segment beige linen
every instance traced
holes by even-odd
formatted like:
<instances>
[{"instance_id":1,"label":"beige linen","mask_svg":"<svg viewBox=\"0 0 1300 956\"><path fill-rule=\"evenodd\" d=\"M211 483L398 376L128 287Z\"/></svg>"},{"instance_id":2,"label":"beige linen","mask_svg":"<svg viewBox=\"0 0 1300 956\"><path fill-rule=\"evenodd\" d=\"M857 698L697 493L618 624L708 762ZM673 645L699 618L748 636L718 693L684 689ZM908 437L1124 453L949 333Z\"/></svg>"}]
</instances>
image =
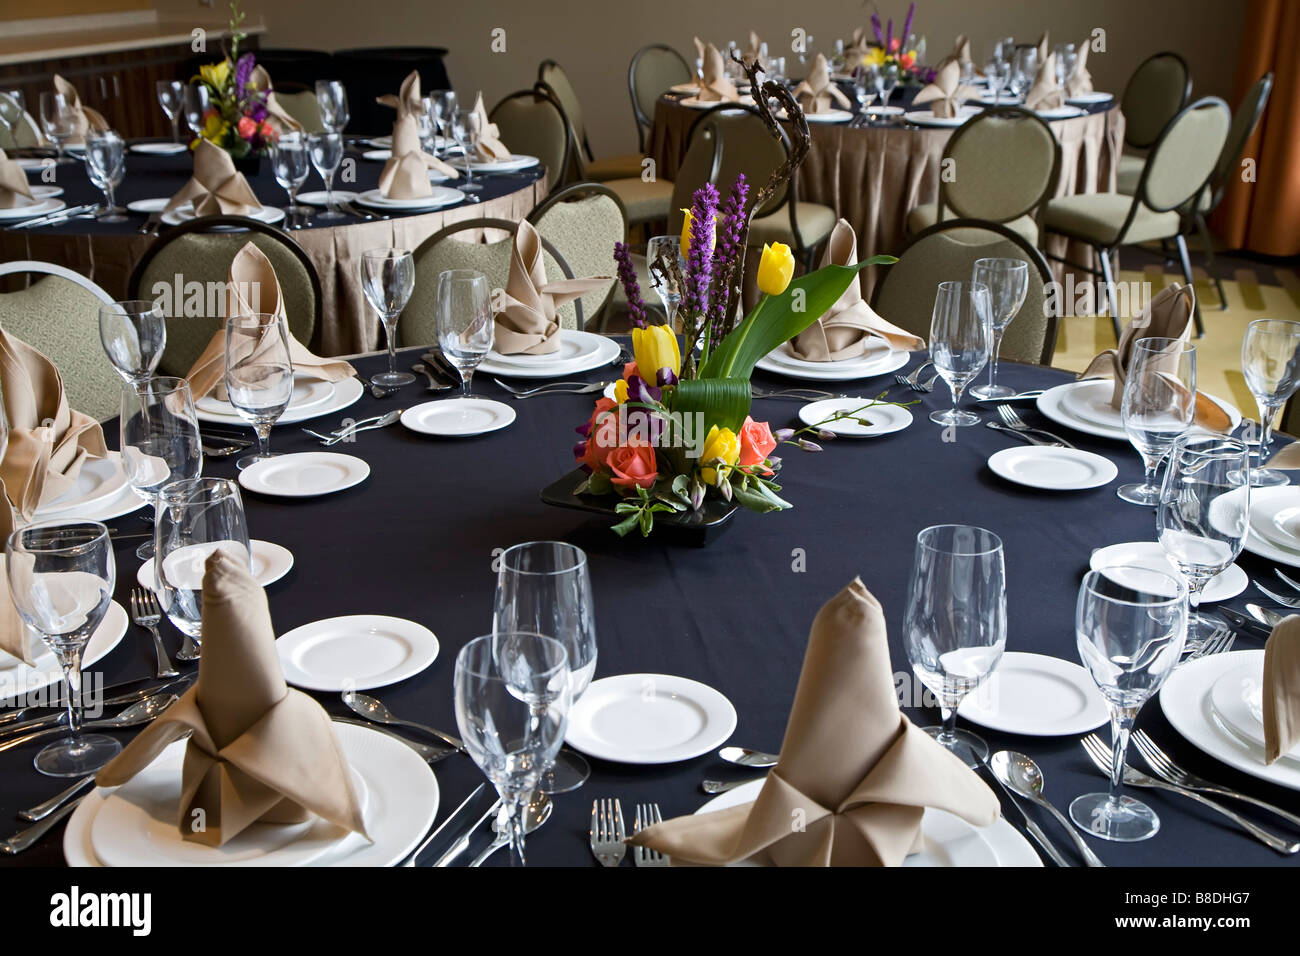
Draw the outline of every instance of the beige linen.
<instances>
[{"instance_id":1,"label":"beige linen","mask_svg":"<svg viewBox=\"0 0 1300 956\"><path fill-rule=\"evenodd\" d=\"M251 215L263 208L243 175L236 170L232 159L226 151L208 140L199 139L194 151L194 170L191 180L166 203L165 211L171 211L190 203L196 216L223 214L228 215Z\"/></svg>"},{"instance_id":2,"label":"beige linen","mask_svg":"<svg viewBox=\"0 0 1300 956\"><path fill-rule=\"evenodd\" d=\"M954 60L936 72L933 82L924 87L913 100L914 104L931 103L931 109L935 116L949 118L957 116L964 101L977 95L974 88L960 83L961 67L960 63Z\"/></svg>"},{"instance_id":3,"label":"beige linen","mask_svg":"<svg viewBox=\"0 0 1300 956\"><path fill-rule=\"evenodd\" d=\"M828 64L825 55L818 53L807 76L794 90L794 95L805 113L823 113L835 108L846 110L850 109L850 101L831 79Z\"/></svg>"},{"instance_id":4,"label":"beige linen","mask_svg":"<svg viewBox=\"0 0 1300 956\"><path fill-rule=\"evenodd\" d=\"M501 299L502 307L495 315L495 350L502 354L548 354L559 350L561 325L556 313L557 307L604 286L610 277L606 276L548 282L540 237L533 226L526 221L520 221L514 242L507 284Z\"/></svg>"},{"instance_id":5,"label":"beige linen","mask_svg":"<svg viewBox=\"0 0 1300 956\"><path fill-rule=\"evenodd\" d=\"M1272 763L1295 748L1300 741L1300 617L1292 614L1278 624L1266 642L1263 672L1263 720L1265 740L1266 763Z\"/></svg>"},{"instance_id":6,"label":"beige linen","mask_svg":"<svg viewBox=\"0 0 1300 956\"><path fill-rule=\"evenodd\" d=\"M4 150L0 148L0 208L11 208L21 205L26 205L34 201L26 173L15 161L9 159Z\"/></svg>"}]
</instances>

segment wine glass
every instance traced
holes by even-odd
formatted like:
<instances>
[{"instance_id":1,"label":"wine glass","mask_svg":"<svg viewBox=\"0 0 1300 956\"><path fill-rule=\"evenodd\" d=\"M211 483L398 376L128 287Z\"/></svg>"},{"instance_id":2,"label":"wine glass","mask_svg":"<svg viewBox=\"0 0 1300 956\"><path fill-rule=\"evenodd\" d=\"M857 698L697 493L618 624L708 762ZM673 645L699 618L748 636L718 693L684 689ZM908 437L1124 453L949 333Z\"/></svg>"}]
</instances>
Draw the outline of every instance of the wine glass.
<instances>
[{"instance_id":1,"label":"wine glass","mask_svg":"<svg viewBox=\"0 0 1300 956\"><path fill-rule=\"evenodd\" d=\"M564 645L550 637L530 633L504 632L475 638L457 654L454 676L454 696L457 725L469 756L495 786L501 798L510 841L512 865L525 865L524 831L521 811L536 787L540 775L557 755L564 737L569 709L569 668Z\"/></svg>"},{"instance_id":2,"label":"wine glass","mask_svg":"<svg viewBox=\"0 0 1300 956\"><path fill-rule=\"evenodd\" d=\"M1250 322L1242 344L1242 368L1246 383L1256 401L1262 430L1257 442L1257 452L1260 466L1251 475L1252 486L1263 487L1289 484L1289 476L1279 471L1262 467L1268 459L1272 436L1272 423L1278 411L1292 396L1300 385L1300 321L1262 319Z\"/></svg>"},{"instance_id":3,"label":"wine glass","mask_svg":"<svg viewBox=\"0 0 1300 956\"><path fill-rule=\"evenodd\" d=\"M859 67L853 71L853 87L855 99L858 105L858 116L855 121L866 122L869 112L870 105L877 94L873 71L865 67Z\"/></svg>"},{"instance_id":4,"label":"wine glass","mask_svg":"<svg viewBox=\"0 0 1300 956\"><path fill-rule=\"evenodd\" d=\"M163 376L123 384L120 424L121 459L127 482L138 496L153 506L156 521L158 492L165 485L177 480L196 477L202 472L203 457L201 439L189 382L181 378ZM136 555L144 561L153 555L153 542L151 538L137 548Z\"/></svg>"},{"instance_id":5,"label":"wine glass","mask_svg":"<svg viewBox=\"0 0 1300 956\"><path fill-rule=\"evenodd\" d=\"M462 398L472 398L472 374L493 346L495 330L488 280L484 274L473 270L448 270L440 273L436 295L436 323L439 345L443 354L456 368L462 379Z\"/></svg>"},{"instance_id":6,"label":"wine glass","mask_svg":"<svg viewBox=\"0 0 1300 956\"><path fill-rule=\"evenodd\" d=\"M475 161L480 131L480 119L475 110L457 109L452 118L451 124L453 137L463 153L465 181L457 187L463 192L475 192L483 190L481 184L474 182L472 165ZM470 198L477 201L475 197Z\"/></svg>"},{"instance_id":7,"label":"wine glass","mask_svg":"<svg viewBox=\"0 0 1300 956\"><path fill-rule=\"evenodd\" d=\"M63 164L73 162L65 154L65 145L76 137L79 113L63 94L46 91L40 94L40 111L42 128L48 138L55 143L56 151L56 163Z\"/></svg>"},{"instance_id":8,"label":"wine glass","mask_svg":"<svg viewBox=\"0 0 1300 956\"><path fill-rule=\"evenodd\" d=\"M1250 496L1248 445L1241 439L1218 435L1190 433L1178 438L1171 450L1156 513L1157 537L1168 558L1186 579L1189 604L1187 646L1196 648L1217 629L1197 613L1203 588L1216 575L1227 569L1241 553L1248 528Z\"/></svg>"},{"instance_id":9,"label":"wine glass","mask_svg":"<svg viewBox=\"0 0 1300 956\"><path fill-rule=\"evenodd\" d=\"M586 554L580 548L564 542L548 541L518 544L501 553L494 600L493 633L526 632L550 634L566 648L569 665L571 702L576 702L586 690L595 672L597 653L593 598ZM559 793L579 788L591 774L587 761L573 751L563 750L541 776L536 789L544 793Z\"/></svg>"},{"instance_id":10,"label":"wine glass","mask_svg":"<svg viewBox=\"0 0 1300 956\"><path fill-rule=\"evenodd\" d=\"M294 217L305 211L305 208L297 203L296 194L309 175L310 167L309 150L302 134L295 132L287 132L271 143L271 154L273 171L278 184L287 190L290 204L284 210L290 217Z\"/></svg>"},{"instance_id":11,"label":"wine glass","mask_svg":"<svg viewBox=\"0 0 1300 956\"><path fill-rule=\"evenodd\" d=\"M1010 74L1009 83L1011 91L1017 99L1021 98L1033 84L1038 66L1037 59L1037 50L1033 47L1025 47L1015 51Z\"/></svg>"},{"instance_id":12,"label":"wine glass","mask_svg":"<svg viewBox=\"0 0 1300 956\"><path fill-rule=\"evenodd\" d=\"M988 287L981 283L946 281L939 283L933 314L929 352L936 369L949 385L952 397L952 409L936 410L930 414L931 421L948 426L971 426L981 421L977 415L957 408L962 392L988 361L991 350L991 307Z\"/></svg>"},{"instance_id":13,"label":"wine glass","mask_svg":"<svg viewBox=\"0 0 1300 956\"><path fill-rule=\"evenodd\" d=\"M1186 584L1174 574L1143 567L1107 567L1087 573L1080 588L1076 611L1076 639L1080 656L1110 708L1113 745L1113 765L1108 793L1093 793L1078 797L1070 804L1070 816L1082 830L1111 841L1132 842L1149 838L1157 832L1160 820L1148 806L1121 793L1128 740L1139 710L1177 665L1184 645L1187 614Z\"/></svg>"},{"instance_id":14,"label":"wine glass","mask_svg":"<svg viewBox=\"0 0 1300 956\"><path fill-rule=\"evenodd\" d=\"M995 42L994 58L1004 63L1010 64L1015 54L1015 41L1013 37L1004 37Z\"/></svg>"},{"instance_id":15,"label":"wine glass","mask_svg":"<svg viewBox=\"0 0 1300 956\"><path fill-rule=\"evenodd\" d=\"M345 215L335 207L332 186L334 176L343 158L343 143L341 134L337 132L310 133L308 140L312 164L321 176L326 188L326 209L316 217L320 219L342 219Z\"/></svg>"},{"instance_id":16,"label":"wine glass","mask_svg":"<svg viewBox=\"0 0 1300 956\"><path fill-rule=\"evenodd\" d=\"M989 676L999 663L1006 643L1006 603L1004 557L1001 539L990 531L966 525L943 525L926 528L918 534L904 617L904 639L910 664L921 681L939 699L943 724L925 729L935 740L973 769L988 760L988 745L978 735L956 728L956 712L963 698Z\"/></svg>"},{"instance_id":17,"label":"wine glass","mask_svg":"<svg viewBox=\"0 0 1300 956\"><path fill-rule=\"evenodd\" d=\"M1196 377L1196 349L1174 338L1152 337L1138 340L1133 347L1122 398L1121 417L1126 435L1142 458L1145 471L1144 482L1121 485L1117 490L1117 496L1127 502L1155 507L1160 501L1160 488L1155 482L1156 470L1177 439L1192 425L1195 409Z\"/></svg>"},{"instance_id":18,"label":"wine glass","mask_svg":"<svg viewBox=\"0 0 1300 956\"><path fill-rule=\"evenodd\" d=\"M899 80L899 72L896 64L888 63L878 66L875 75L876 88L881 100L883 111L888 112L889 100Z\"/></svg>"},{"instance_id":19,"label":"wine glass","mask_svg":"<svg viewBox=\"0 0 1300 956\"><path fill-rule=\"evenodd\" d=\"M389 363L387 372L377 373L371 377L372 384L391 389L415 382L414 374L396 371L396 327L398 318L408 303L414 287L415 278L413 257L410 251L402 249L373 249L363 252L361 263L361 276L363 289L366 299L379 315L386 331Z\"/></svg>"},{"instance_id":20,"label":"wine glass","mask_svg":"<svg viewBox=\"0 0 1300 956\"><path fill-rule=\"evenodd\" d=\"M989 289L992 342L989 364L990 375L988 385L974 387L970 393L981 399L1003 398L1015 394L1015 389L996 383L999 351L1005 331L1024 303L1028 289L1028 263L1021 259L1009 258L982 258L975 261L972 274L972 284L984 284Z\"/></svg>"},{"instance_id":21,"label":"wine glass","mask_svg":"<svg viewBox=\"0 0 1300 956\"><path fill-rule=\"evenodd\" d=\"M189 640L184 651L176 656L184 661L198 659L201 639L202 588L207 558L217 549L226 552L251 570L251 551L245 511L237 482L219 478L193 478L170 483L160 490L154 537L155 549L154 577L161 607L171 621Z\"/></svg>"},{"instance_id":22,"label":"wine glass","mask_svg":"<svg viewBox=\"0 0 1300 956\"><path fill-rule=\"evenodd\" d=\"M157 97L161 107L171 124L173 131L173 142L180 144L180 131L179 126L184 104L184 85L181 81L158 80L155 85Z\"/></svg>"},{"instance_id":23,"label":"wine glass","mask_svg":"<svg viewBox=\"0 0 1300 956\"><path fill-rule=\"evenodd\" d=\"M142 384L150 378L160 362L166 343L166 325L164 312L160 303L143 300L126 300L102 306L99 311L99 329L102 346L112 365L128 384Z\"/></svg>"},{"instance_id":24,"label":"wine glass","mask_svg":"<svg viewBox=\"0 0 1300 956\"><path fill-rule=\"evenodd\" d=\"M1077 58L1075 43L1066 43L1057 44L1054 50L1056 55L1055 66L1056 80L1058 85L1063 87L1073 71Z\"/></svg>"},{"instance_id":25,"label":"wine glass","mask_svg":"<svg viewBox=\"0 0 1300 956\"><path fill-rule=\"evenodd\" d=\"M315 91L323 124L328 130L340 135L350 119L349 108L346 91L343 82L336 80L318 80L315 84Z\"/></svg>"},{"instance_id":26,"label":"wine glass","mask_svg":"<svg viewBox=\"0 0 1300 956\"><path fill-rule=\"evenodd\" d=\"M227 318L225 325L225 383L229 401L239 415L255 429L258 439L258 450L237 460L237 468L241 470L257 462L274 457L269 449L269 437L273 425L286 409L292 397L294 378L286 320L281 315L253 313Z\"/></svg>"},{"instance_id":27,"label":"wine glass","mask_svg":"<svg viewBox=\"0 0 1300 956\"><path fill-rule=\"evenodd\" d=\"M193 83L185 86L183 92L183 112L186 123L190 129L194 139L202 138L206 123L205 116L211 106L209 90L206 86L200 83Z\"/></svg>"},{"instance_id":28,"label":"wine glass","mask_svg":"<svg viewBox=\"0 0 1300 956\"><path fill-rule=\"evenodd\" d=\"M23 122L26 111L26 104L24 92L19 89L0 89L0 120L11 133L15 133L19 124Z\"/></svg>"},{"instance_id":29,"label":"wine glass","mask_svg":"<svg viewBox=\"0 0 1300 956\"><path fill-rule=\"evenodd\" d=\"M679 236L654 236L647 242L646 263L651 285L663 304L669 329L676 329L676 315L682 299L682 289L671 278L660 273L655 267L655 263L662 257L669 262L676 262L684 275L685 265L681 252Z\"/></svg>"},{"instance_id":30,"label":"wine glass","mask_svg":"<svg viewBox=\"0 0 1300 956\"><path fill-rule=\"evenodd\" d=\"M1010 77L1010 66L1003 60L995 58L990 60L985 66L985 72L988 88L992 92L995 106L999 105L1001 92L1008 84Z\"/></svg>"},{"instance_id":31,"label":"wine glass","mask_svg":"<svg viewBox=\"0 0 1300 956\"><path fill-rule=\"evenodd\" d=\"M88 131L84 161L88 176L92 183L103 191L105 196L105 205L96 212L96 220L111 223L123 222L127 220L122 207L116 205L114 195L116 187L122 183L125 171L125 143L118 133L110 131Z\"/></svg>"},{"instance_id":32,"label":"wine glass","mask_svg":"<svg viewBox=\"0 0 1300 956\"><path fill-rule=\"evenodd\" d=\"M454 90L445 90L433 90L429 97L432 115L437 124L438 130L444 141L444 155L449 149L450 145L454 138L451 128L452 119L458 108L457 96Z\"/></svg>"}]
</instances>

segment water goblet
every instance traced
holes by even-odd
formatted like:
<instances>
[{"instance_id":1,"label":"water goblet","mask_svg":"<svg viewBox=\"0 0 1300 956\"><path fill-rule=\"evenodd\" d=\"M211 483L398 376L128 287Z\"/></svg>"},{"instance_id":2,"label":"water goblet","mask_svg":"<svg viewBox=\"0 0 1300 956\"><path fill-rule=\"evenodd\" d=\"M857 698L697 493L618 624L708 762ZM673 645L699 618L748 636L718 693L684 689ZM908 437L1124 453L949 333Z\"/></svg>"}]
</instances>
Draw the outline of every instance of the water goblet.
<instances>
[{"instance_id":1,"label":"water goblet","mask_svg":"<svg viewBox=\"0 0 1300 956\"><path fill-rule=\"evenodd\" d=\"M436 322L439 345L443 354L456 368L462 379L462 398L472 398L472 378L474 371L493 346L495 327L488 280L485 274L471 270L448 270L440 273L436 295Z\"/></svg>"},{"instance_id":2,"label":"water goblet","mask_svg":"<svg viewBox=\"0 0 1300 956\"><path fill-rule=\"evenodd\" d=\"M1139 339L1133 346L1121 404L1121 418L1126 435L1144 461L1144 482L1121 485L1115 493L1126 502L1154 507L1160 502L1160 488L1155 481L1156 471L1178 437L1190 427L1194 419L1196 384L1196 349L1178 339L1162 337Z\"/></svg>"},{"instance_id":3,"label":"water goblet","mask_svg":"<svg viewBox=\"0 0 1300 956\"><path fill-rule=\"evenodd\" d=\"M294 376L286 320L280 315L252 313L227 318L225 325L225 383L229 401L240 417L254 428L258 439L258 447L255 453L241 457L236 463L240 470L275 456L268 449L271 428L288 406L293 394Z\"/></svg>"},{"instance_id":4,"label":"water goblet","mask_svg":"<svg viewBox=\"0 0 1300 956\"><path fill-rule=\"evenodd\" d=\"M973 388L970 393L981 399L1002 398L1015 394L1015 389L996 383L1000 347L1006 329L1018 313L1028 293L1028 263L1021 259L1009 258L982 258L975 261L972 273L972 283L986 285L989 291L991 311L992 346L988 365L990 373L988 384Z\"/></svg>"},{"instance_id":5,"label":"water goblet","mask_svg":"<svg viewBox=\"0 0 1300 956\"><path fill-rule=\"evenodd\" d=\"M366 299L379 315L386 331L389 363L387 372L374 374L371 378L372 384L391 389L402 387L415 381L414 374L396 371L396 327L398 318L408 303L414 287L415 271L412 252L402 249L374 249L363 252L361 264L361 276L363 289Z\"/></svg>"},{"instance_id":6,"label":"water goblet","mask_svg":"<svg viewBox=\"0 0 1300 956\"><path fill-rule=\"evenodd\" d=\"M981 283L947 281L939 283L932 319L930 346L930 355L937 371L949 385L952 397L952 408L930 413L931 421L947 426L970 426L981 421L975 413L958 410L958 404L965 388L978 374L988 361L991 350L991 307L988 287Z\"/></svg>"}]
</instances>

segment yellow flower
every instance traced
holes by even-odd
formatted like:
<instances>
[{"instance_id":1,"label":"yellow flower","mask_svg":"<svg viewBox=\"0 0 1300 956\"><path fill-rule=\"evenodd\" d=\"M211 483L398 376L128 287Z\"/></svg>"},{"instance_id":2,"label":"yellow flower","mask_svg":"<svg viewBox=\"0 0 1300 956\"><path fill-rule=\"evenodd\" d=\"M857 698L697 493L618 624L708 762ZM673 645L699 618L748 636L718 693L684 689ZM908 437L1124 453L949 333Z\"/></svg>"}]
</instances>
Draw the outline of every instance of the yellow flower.
<instances>
[{"instance_id":1,"label":"yellow flower","mask_svg":"<svg viewBox=\"0 0 1300 956\"><path fill-rule=\"evenodd\" d=\"M784 292L790 283L794 269L794 257L789 247L782 243L764 244L757 275L757 285L760 291L769 295L778 295Z\"/></svg>"},{"instance_id":2,"label":"yellow flower","mask_svg":"<svg viewBox=\"0 0 1300 956\"><path fill-rule=\"evenodd\" d=\"M726 467L701 467L701 478L706 484L718 485L725 481L730 470L730 466L734 466L739 458L740 448L740 439L732 430L714 425L707 434L701 456L701 461L708 462L722 461Z\"/></svg>"},{"instance_id":3,"label":"yellow flower","mask_svg":"<svg viewBox=\"0 0 1300 956\"><path fill-rule=\"evenodd\" d=\"M201 134L202 138L218 145L221 144L230 128L230 124L222 118L221 114L215 108L210 108L203 116L204 121Z\"/></svg>"},{"instance_id":4,"label":"yellow flower","mask_svg":"<svg viewBox=\"0 0 1300 956\"><path fill-rule=\"evenodd\" d=\"M689 254L690 248L691 227L693 220L693 215L691 210L687 208L680 209L684 214L684 221L680 241L681 252L683 257ZM709 232L709 249L713 250L716 244L716 223L720 216L715 215L715 227Z\"/></svg>"},{"instance_id":5,"label":"yellow flower","mask_svg":"<svg viewBox=\"0 0 1300 956\"><path fill-rule=\"evenodd\" d=\"M871 47L863 58L863 65L873 65L878 66L883 64L886 56L884 49L881 47Z\"/></svg>"},{"instance_id":6,"label":"yellow flower","mask_svg":"<svg viewBox=\"0 0 1300 956\"><path fill-rule=\"evenodd\" d=\"M223 91L232 67L229 59L224 59L218 63L200 66L199 70L201 78L218 91Z\"/></svg>"},{"instance_id":7,"label":"yellow flower","mask_svg":"<svg viewBox=\"0 0 1300 956\"><path fill-rule=\"evenodd\" d=\"M660 369L669 368L674 376L680 375L681 360L680 348L673 331L666 325L651 325L644 328L632 329L633 351L635 360L640 377L650 386L657 386Z\"/></svg>"},{"instance_id":8,"label":"yellow flower","mask_svg":"<svg viewBox=\"0 0 1300 956\"><path fill-rule=\"evenodd\" d=\"M615 394L614 398L617 404L623 404L627 402L628 398L628 385L626 379L619 379L615 384L614 390Z\"/></svg>"}]
</instances>

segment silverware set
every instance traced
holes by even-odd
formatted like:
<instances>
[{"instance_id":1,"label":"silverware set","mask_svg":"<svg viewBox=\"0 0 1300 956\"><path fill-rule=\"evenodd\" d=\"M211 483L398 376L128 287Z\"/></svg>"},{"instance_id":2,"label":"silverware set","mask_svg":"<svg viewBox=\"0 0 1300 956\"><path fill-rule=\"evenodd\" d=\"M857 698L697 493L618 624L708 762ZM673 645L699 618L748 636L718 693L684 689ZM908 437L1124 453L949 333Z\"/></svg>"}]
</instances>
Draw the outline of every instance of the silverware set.
<instances>
[{"instance_id":1,"label":"silverware set","mask_svg":"<svg viewBox=\"0 0 1300 956\"><path fill-rule=\"evenodd\" d=\"M464 750L464 744L459 738L424 724L399 718L380 700L372 696L352 691L346 691L341 696L342 702L354 713L365 720L364 725L376 729L375 724L391 727L411 728L437 740L435 745L423 744L415 745L403 735L391 730L385 732L418 750L428 762L432 763Z\"/></svg>"},{"instance_id":2,"label":"silverware set","mask_svg":"<svg viewBox=\"0 0 1300 956\"><path fill-rule=\"evenodd\" d=\"M928 361L919 366L906 376L900 373L894 376L895 382L919 393L928 393L932 391L934 383L938 378L937 371L924 382L919 381L925 369L934 364Z\"/></svg>"},{"instance_id":3,"label":"silverware set","mask_svg":"<svg viewBox=\"0 0 1300 956\"><path fill-rule=\"evenodd\" d=\"M325 434L303 427L302 431L318 439L323 446L330 447L344 441L350 441L357 433L387 427L398 421L405 410L401 409L395 409L386 413L357 421Z\"/></svg>"},{"instance_id":4,"label":"silverware set","mask_svg":"<svg viewBox=\"0 0 1300 956\"><path fill-rule=\"evenodd\" d=\"M493 378L494 382L509 393L516 399L527 399L541 395L560 394L586 394L602 391L612 383L606 381L593 383L577 382L554 382L535 387L523 388L511 385L498 378Z\"/></svg>"},{"instance_id":5,"label":"silverware set","mask_svg":"<svg viewBox=\"0 0 1300 956\"><path fill-rule=\"evenodd\" d=\"M607 867L618 867L627 854L626 836L624 818L620 799L594 799L589 832L589 843L592 854L601 865ZM633 823L633 834L664 820L659 805L655 803L641 803L636 805ZM634 847L632 855L634 865L638 867L664 867L672 864L670 858L661 852L642 847Z\"/></svg>"},{"instance_id":6,"label":"silverware set","mask_svg":"<svg viewBox=\"0 0 1300 956\"><path fill-rule=\"evenodd\" d=\"M1274 569L1274 574L1295 594L1283 595L1265 587L1257 581L1254 582L1256 588L1268 597L1275 603L1291 609L1300 609L1300 582L1296 581L1278 569ZM1267 623L1266 616L1256 615L1263 623Z\"/></svg>"},{"instance_id":7,"label":"silverware set","mask_svg":"<svg viewBox=\"0 0 1300 956\"><path fill-rule=\"evenodd\" d=\"M1073 449L1075 446L1054 433L1029 425L1010 405L1000 404L996 409L1002 424L991 421L985 423L988 428L998 431L1014 434L1033 445L1062 447Z\"/></svg>"},{"instance_id":8,"label":"silverware set","mask_svg":"<svg viewBox=\"0 0 1300 956\"><path fill-rule=\"evenodd\" d=\"M152 635L156 659L156 677L160 679L179 676L166 651L157 626L161 619L162 613L155 592L137 586L130 592L130 610L133 623L148 630Z\"/></svg>"},{"instance_id":9,"label":"silverware set","mask_svg":"<svg viewBox=\"0 0 1300 956\"><path fill-rule=\"evenodd\" d=\"M64 208L46 215L32 218L7 226L7 230L15 230L61 224L75 219L88 218L93 218L95 211L98 207L96 203L88 204Z\"/></svg>"}]
</instances>

